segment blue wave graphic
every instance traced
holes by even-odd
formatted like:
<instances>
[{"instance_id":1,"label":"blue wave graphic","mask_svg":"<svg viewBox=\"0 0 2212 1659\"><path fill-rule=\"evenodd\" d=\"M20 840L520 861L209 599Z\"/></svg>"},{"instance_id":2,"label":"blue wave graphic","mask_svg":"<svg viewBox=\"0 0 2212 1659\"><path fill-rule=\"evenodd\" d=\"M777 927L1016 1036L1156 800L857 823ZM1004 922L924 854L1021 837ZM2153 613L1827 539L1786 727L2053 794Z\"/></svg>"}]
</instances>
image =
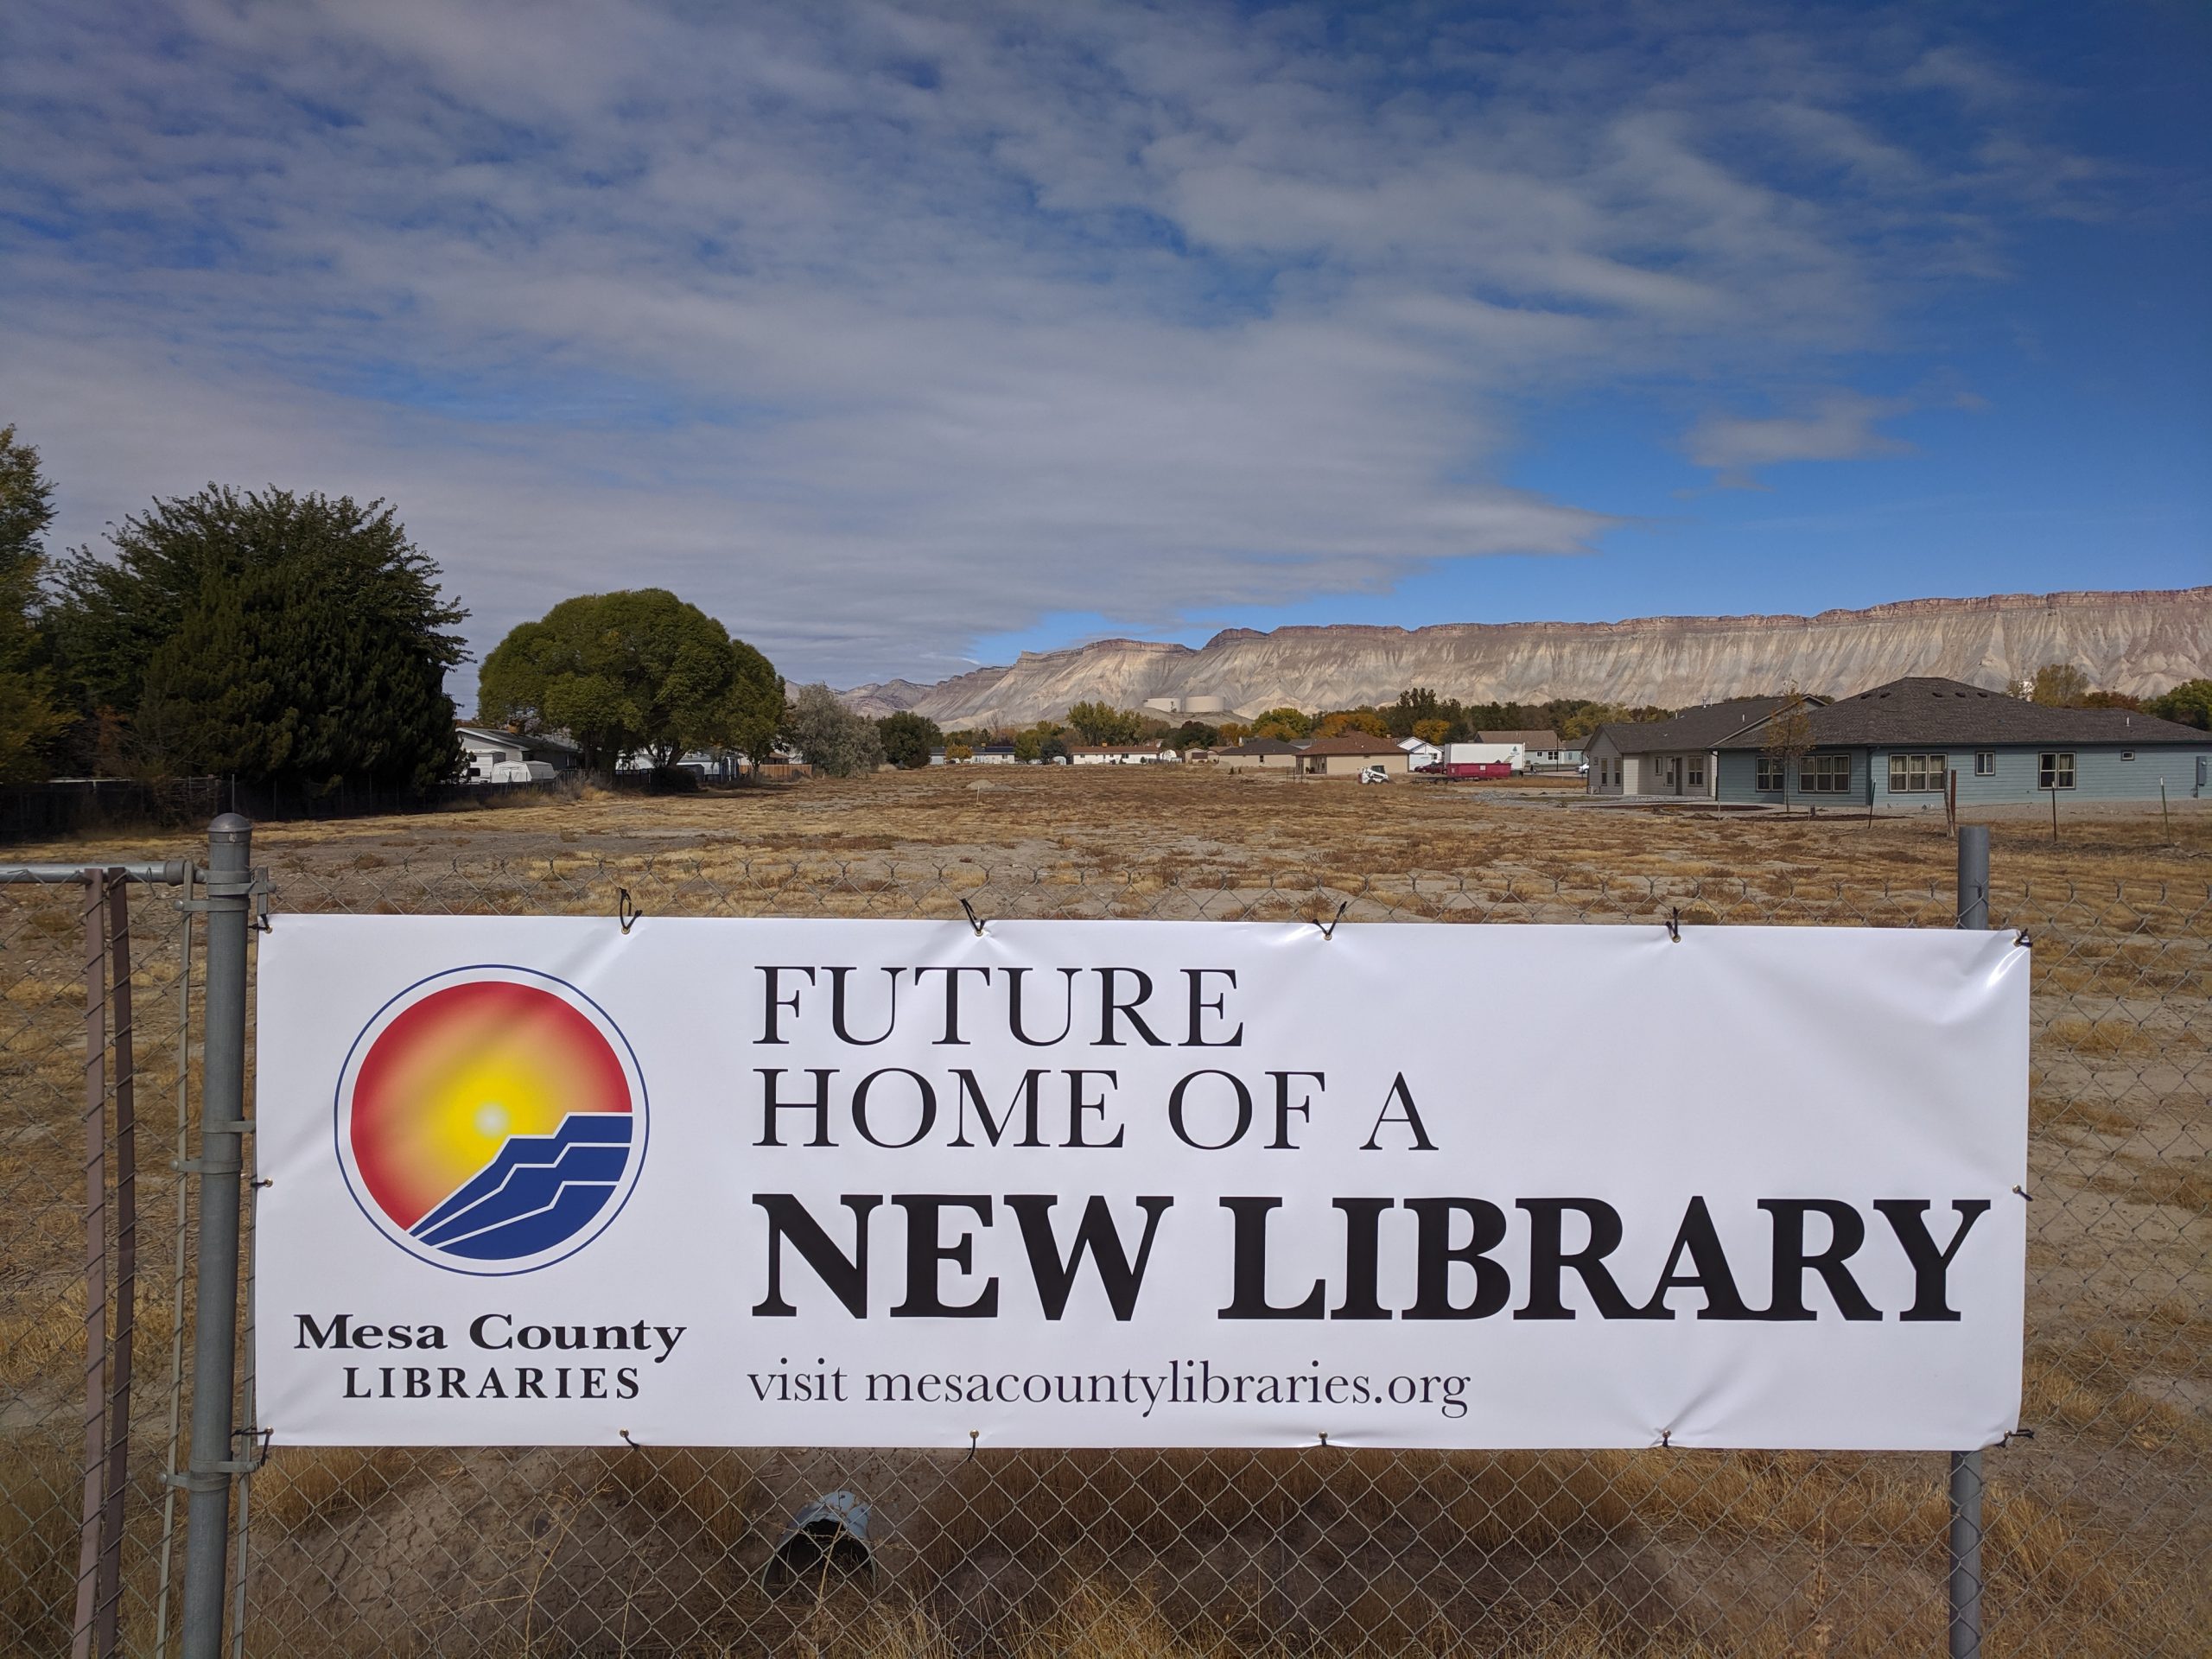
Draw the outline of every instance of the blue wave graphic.
<instances>
[{"instance_id":1,"label":"blue wave graphic","mask_svg":"<svg viewBox=\"0 0 2212 1659\"><path fill-rule=\"evenodd\" d=\"M558 1245L587 1225L611 1198L628 1163L634 1119L626 1113L571 1114L550 1135L511 1136L489 1164L415 1225L410 1236L448 1254L478 1260L513 1260Z\"/></svg>"}]
</instances>

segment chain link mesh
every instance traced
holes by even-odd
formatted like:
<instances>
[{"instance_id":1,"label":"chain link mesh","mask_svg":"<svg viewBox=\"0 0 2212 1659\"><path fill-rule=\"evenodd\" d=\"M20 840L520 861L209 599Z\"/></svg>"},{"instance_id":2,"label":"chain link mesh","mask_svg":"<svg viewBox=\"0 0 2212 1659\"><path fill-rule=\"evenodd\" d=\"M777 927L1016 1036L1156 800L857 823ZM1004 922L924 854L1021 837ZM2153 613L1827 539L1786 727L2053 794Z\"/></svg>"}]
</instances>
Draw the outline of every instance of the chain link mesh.
<instances>
[{"instance_id":1,"label":"chain link mesh","mask_svg":"<svg viewBox=\"0 0 2212 1659\"><path fill-rule=\"evenodd\" d=\"M1710 1452L1446 1453L1319 1450L1118 1452L279 1449L248 1484L240 1645L251 1655L1029 1654L1867 1654L1943 1650L1945 1466L1930 1456ZM1994 1655L2202 1654L2212 1600L2212 892L2130 881L2007 884L1999 871L1990 920L2028 932L2035 948L2025 1436L1987 1454L1986 1651ZM511 857L287 854L275 866L276 912L614 915L621 892L648 915L922 917L1039 918L1950 926L1949 887L1829 880L1806 867L1726 878L1666 868L1633 877L1492 865L1476 874L1147 869L865 855L606 854L565 837ZM1 887L0 1200L6 1207L0 1383L6 1487L0 1506L0 1643L51 1653L67 1641L79 1482L82 1186L72 1141L84 1079L76 894ZM140 1389L125 1580L126 1651L157 1652L162 1490L176 1180L151 1154L141 1160ZM181 929L150 895L137 899L141 1096L175 1095ZM873 1573L823 1559L779 1574L773 1552L806 1501L845 1488L872 1504Z\"/></svg>"},{"instance_id":2,"label":"chain link mesh","mask_svg":"<svg viewBox=\"0 0 2212 1659\"><path fill-rule=\"evenodd\" d=\"M86 1019L87 967L99 971L118 931L98 889L75 883L47 887L0 886L0 1650L50 1655L69 1651L75 1624L80 1525L86 1478L88 1053L99 1053L94 1095L110 1129L99 1173L105 1199L104 1277L118 1283L124 1169L112 1135L121 1090L131 1094L136 1114L130 1387L126 1459L117 1614L127 1651L153 1651L175 1624L163 1611L170 1568L180 1566L164 1474L179 1466L179 1409L187 1409L181 1344L189 1320L188 1183L173 1166L184 1154L183 1115L196 1112L187 1073L188 925L174 889L123 886L128 916L128 973L117 983L103 972L105 1040L93 1051ZM99 1368L111 1390L116 1382L121 1302L110 1292ZM88 939L87 904L98 919Z\"/></svg>"}]
</instances>

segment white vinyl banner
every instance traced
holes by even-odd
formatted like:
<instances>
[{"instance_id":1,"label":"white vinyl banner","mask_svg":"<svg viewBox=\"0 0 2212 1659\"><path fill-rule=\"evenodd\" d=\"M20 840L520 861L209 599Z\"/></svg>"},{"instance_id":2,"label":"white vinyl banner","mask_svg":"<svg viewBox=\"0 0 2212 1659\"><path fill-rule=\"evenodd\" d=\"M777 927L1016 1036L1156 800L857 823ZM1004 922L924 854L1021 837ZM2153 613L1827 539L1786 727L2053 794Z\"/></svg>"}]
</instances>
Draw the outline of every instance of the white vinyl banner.
<instances>
[{"instance_id":1,"label":"white vinyl banner","mask_svg":"<svg viewBox=\"0 0 2212 1659\"><path fill-rule=\"evenodd\" d=\"M1378 925L950 921L539 918L279 916L260 946L255 1328L260 1419L278 1445L1226 1446L1976 1448L2016 1426L2023 1332L2029 950L2008 932L1801 928Z\"/></svg>"}]
</instances>

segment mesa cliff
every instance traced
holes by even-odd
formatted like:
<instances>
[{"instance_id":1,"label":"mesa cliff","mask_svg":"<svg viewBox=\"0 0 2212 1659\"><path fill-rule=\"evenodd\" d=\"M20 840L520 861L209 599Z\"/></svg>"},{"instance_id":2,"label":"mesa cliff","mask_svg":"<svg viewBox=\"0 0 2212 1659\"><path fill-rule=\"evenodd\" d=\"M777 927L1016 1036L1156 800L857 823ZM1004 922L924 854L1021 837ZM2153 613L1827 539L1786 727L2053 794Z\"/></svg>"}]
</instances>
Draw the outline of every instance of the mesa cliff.
<instances>
[{"instance_id":1,"label":"mesa cliff","mask_svg":"<svg viewBox=\"0 0 2212 1659\"><path fill-rule=\"evenodd\" d=\"M849 705L874 717L909 708L950 728L1020 725L1063 715L1072 703L1090 699L1132 709L1156 697L1219 696L1241 715L1289 704L1309 711L1392 701L1405 687L1425 686L1461 701L1538 702L1559 696L1673 707L1796 686L1808 691L1842 696L1908 674L1940 675L1999 690L2050 662L2075 664L2097 688L2145 696L2212 671L2212 586L2180 590L2061 593L1917 600L1808 616L1652 617L1609 623L1444 624L1412 629L1359 625L1225 630L1200 647L1116 639L1021 657L1011 665L983 668L929 686L894 680L844 692Z\"/></svg>"}]
</instances>

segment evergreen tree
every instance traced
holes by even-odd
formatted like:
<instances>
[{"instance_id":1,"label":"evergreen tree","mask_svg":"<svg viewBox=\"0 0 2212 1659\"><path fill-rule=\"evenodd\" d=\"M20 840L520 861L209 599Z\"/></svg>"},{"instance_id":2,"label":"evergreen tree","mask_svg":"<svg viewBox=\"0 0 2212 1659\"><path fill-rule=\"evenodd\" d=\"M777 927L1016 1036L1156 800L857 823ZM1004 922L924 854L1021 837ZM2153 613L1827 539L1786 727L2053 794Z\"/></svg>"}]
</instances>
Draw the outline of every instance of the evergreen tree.
<instances>
[{"instance_id":1,"label":"evergreen tree","mask_svg":"<svg viewBox=\"0 0 2212 1659\"><path fill-rule=\"evenodd\" d=\"M0 783L22 781L45 775L47 753L69 722L53 700L49 677L41 664L34 617L44 563L43 534L53 516L50 488L41 474L36 450L16 442L15 427L0 428Z\"/></svg>"},{"instance_id":2,"label":"evergreen tree","mask_svg":"<svg viewBox=\"0 0 2212 1659\"><path fill-rule=\"evenodd\" d=\"M413 544L389 505L276 490L256 494L212 485L194 496L161 501L111 533L111 559L80 547L62 563L48 624L65 683L86 717L120 716L139 766L152 774L224 773L287 790L318 794L347 781L381 790L417 788L452 776L460 761L443 675L467 655L454 628L467 613L442 599L436 565Z\"/></svg>"}]
</instances>

